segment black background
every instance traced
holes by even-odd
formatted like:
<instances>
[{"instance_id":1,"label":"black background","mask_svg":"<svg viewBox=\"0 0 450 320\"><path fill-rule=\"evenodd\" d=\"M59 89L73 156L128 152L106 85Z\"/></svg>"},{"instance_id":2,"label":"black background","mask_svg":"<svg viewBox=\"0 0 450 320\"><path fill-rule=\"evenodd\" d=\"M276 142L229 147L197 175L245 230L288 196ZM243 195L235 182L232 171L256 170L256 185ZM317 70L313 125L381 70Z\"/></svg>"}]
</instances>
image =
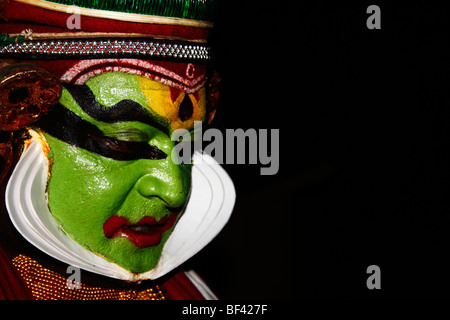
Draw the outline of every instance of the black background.
<instances>
[{"instance_id":1,"label":"black background","mask_svg":"<svg viewBox=\"0 0 450 320\"><path fill-rule=\"evenodd\" d=\"M260 165L223 165L235 183L237 195L235 209L228 224L216 239L188 263L204 276L222 299L285 299L308 298L368 299L449 298L450 208L450 108L450 21L446 8L429 2L337 1L292 2L259 0L255 1L221 1L211 42L215 53L215 67L222 77L220 104L213 126L224 131L228 128L280 129L280 167L277 176L260 176ZM373 3L381 8L381 30L368 30L366 8ZM368 265L378 265L381 269L381 290L369 290L366 286Z\"/></svg>"}]
</instances>

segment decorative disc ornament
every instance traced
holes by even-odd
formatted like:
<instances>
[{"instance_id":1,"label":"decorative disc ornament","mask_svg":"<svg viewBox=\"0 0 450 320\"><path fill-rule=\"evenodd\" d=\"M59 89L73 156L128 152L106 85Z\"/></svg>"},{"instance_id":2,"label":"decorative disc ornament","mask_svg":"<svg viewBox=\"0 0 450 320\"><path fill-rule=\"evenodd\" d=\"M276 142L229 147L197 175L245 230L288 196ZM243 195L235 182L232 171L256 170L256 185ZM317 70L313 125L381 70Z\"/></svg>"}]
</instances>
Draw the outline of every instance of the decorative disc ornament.
<instances>
[{"instance_id":1,"label":"decorative disc ornament","mask_svg":"<svg viewBox=\"0 0 450 320\"><path fill-rule=\"evenodd\" d=\"M41 67L31 64L13 64L0 69L0 131L12 131L20 129L35 121L42 115L47 113L53 105L57 103L61 95L62 90L62 86L59 79Z\"/></svg>"}]
</instances>

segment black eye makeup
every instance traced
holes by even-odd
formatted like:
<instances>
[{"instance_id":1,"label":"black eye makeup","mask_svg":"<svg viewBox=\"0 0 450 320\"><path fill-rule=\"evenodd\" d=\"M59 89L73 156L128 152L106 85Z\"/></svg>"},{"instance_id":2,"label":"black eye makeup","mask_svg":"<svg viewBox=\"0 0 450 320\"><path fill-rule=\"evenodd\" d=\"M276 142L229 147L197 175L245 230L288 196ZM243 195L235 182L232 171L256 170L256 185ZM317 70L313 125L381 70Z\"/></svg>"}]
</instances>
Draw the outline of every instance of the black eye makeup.
<instances>
[{"instance_id":1,"label":"black eye makeup","mask_svg":"<svg viewBox=\"0 0 450 320\"><path fill-rule=\"evenodd\" d=\"M138 130L128 130L111 133L107 135L94 125L82 119L73 112L58 104L48 114L35 124L44 131L58 139L65 142L105 157L117 160L134 160L143 159L158 160L167 158L167 154L156 147L148 144L148 140L145 133Z\"/></svg>"}]
</instances>

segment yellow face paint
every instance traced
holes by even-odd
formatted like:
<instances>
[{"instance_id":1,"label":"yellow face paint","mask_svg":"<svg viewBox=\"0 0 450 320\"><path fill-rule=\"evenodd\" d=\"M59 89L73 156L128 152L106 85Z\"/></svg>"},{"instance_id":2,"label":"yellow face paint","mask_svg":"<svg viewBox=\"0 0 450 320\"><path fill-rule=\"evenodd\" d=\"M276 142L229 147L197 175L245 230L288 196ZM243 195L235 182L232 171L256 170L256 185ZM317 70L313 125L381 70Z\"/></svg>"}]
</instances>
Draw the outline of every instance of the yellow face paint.
<instances>
[{"instance_id":1,"label":"yellow face paint","mask_svg":"<svg viewBox=\"0 0 450 320\"><path fill-rule=\"evenodd\" d=\"M188 94L184 92L180 92L177 98L173 102L171 91L169 86L147 78L139 77L139 82L140 88L147 99L147 103L150 109L165 120L172 130L175 130L181 128L190 130L193 126L195 121L204 121L206 109L206 99L205 88L202 88L195 93ZM184 99L189 99L192 104L192 114L189 112L187 117L180 116L180 107L182 104Z\"/></svg>"}]
</instances>

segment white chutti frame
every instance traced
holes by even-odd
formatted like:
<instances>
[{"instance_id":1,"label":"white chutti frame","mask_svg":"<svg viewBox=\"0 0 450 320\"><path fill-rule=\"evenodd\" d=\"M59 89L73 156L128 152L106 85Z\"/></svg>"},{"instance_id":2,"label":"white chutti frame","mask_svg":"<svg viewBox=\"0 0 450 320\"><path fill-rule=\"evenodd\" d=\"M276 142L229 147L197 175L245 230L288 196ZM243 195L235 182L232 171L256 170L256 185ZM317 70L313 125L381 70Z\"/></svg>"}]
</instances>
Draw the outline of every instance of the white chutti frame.
<instances>
[{"instance_id":1,"label":"white chutti frame","mask_svg":"<svg viewBox=\"0 0 450 320\"><path fill-rule=\"evenodd\" d=\"M208 155L197 153L193 156L194 165L192 171L192 189L189 201L184 212L163 249L162 255L158 264L154 269L140 274L134 274L94 253L85 249L64 232L62 228L53 217L48 208L45 191L47 181L48 161L43 152L41 145L38 141L34 141L23 154L14 171L7 185L5 199L10 218L15 227L29 242L42 251L63 262L91 272L114 278L132 281L147 279L156 279L166 274L193 256L210 242L222 229L228 221L234 206L236 196L233 182L225 171L213 158Z\"/></svg>"}]
</instances>

